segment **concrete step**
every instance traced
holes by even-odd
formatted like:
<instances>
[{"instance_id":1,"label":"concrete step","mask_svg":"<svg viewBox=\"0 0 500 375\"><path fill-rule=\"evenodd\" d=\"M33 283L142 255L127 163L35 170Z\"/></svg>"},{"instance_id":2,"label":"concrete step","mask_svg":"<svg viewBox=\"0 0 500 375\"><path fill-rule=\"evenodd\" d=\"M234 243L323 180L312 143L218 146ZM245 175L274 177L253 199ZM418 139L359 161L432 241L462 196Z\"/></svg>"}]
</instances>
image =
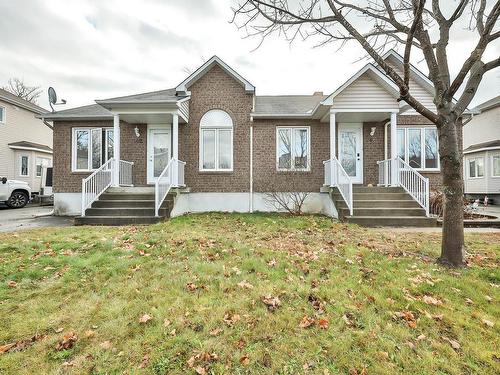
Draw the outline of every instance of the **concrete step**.
<instances>
[{"instance_id":1,"label":"concrete step","mask_svg":"<svg viewBox=\"0 0 500 375\"><path fill-rule=\"evenodd\" d=\"M353 216L356 217L362 216L375 217L418 217L426 215L424 208L357 208L355 207L353 211ZM347 217L349 214L349 210L346 208L341 208L339 214L343 217Z\"/></svg>"},{"instance_id":2,"label":"concrete step","mask_svg":"<svg viewBox=\"0 0 500 375\"><path fill-rule=\"evenodd\" d=\"M103 225L112 226L129 225L148 224L152 224L157 223L166 219L165 217L153 217L123 216L118 217L114 216L87 216L83 217L76 217L74 221L75 225Z\"/></svg>"},{"instance_id":3,"label":"concrete step","mask_svg":"<svg viewBox=\"0 0 500 375\"><path fill-rule=\"evenodd\" d=\"M154 193L152 194L142 194L120 193L112 193L104 192L98 199L102 201L111 200L151 200L155 201L155 197Z\"/></svg>"},{"instance_id":4,"label":"concrete step","mask_svg":"<svg viewBox=\"0 0 500 375\"><path fill-rule=\"evenodd\" d=\"M414 200L411 196L405 192L397 193L359 193L353 192L353 200L365 200L363 201L370 200ZM333 193L334 200L342 200L342 197L340 193Z\"/></svg>"},{"instance_id":5,"label":"concrete step","mask_svg":"<svg viewBox=\"0 0 500 375\"><path fill-rule=\"evenodd\" d=\"M142 217L155 216L155 212L154 208L90 208L86 210L86 215L90 216L129 217ZM166 208L162 208L158 211L160 216L168 216L170 211L170 210Z\"/></svg>"},{"instance_id":6,"label":"concrete step","mask_svg":"<svg viewBox=\"0 0 500 375\"><path fill-rule=\"evenodd\" d=\"M378 216L347 216L343 219L350 223L356 224L367 227L433 227L437 226L437 221L435 218L431 218L419 216L418 217L400 216L402 217L394 216L390 217Z\"/></svg>"},{"instance_id":7,"label":"concrete step","mask_svg":"<svg viewBox=\"0 0 500 375\"><path fill-rule=\"evenodd\" d=\"M399 208L419 208L421 207L416 201L412 200L353 200L354 208L390 208L394 207ZM336 207L340 209L347 208L346 203L342 200L336 202Z\"/></svg>"},{"instance_id":8,"label":"concrete step","mask_svg":"<svg viewBox=\"0 0 500 375\"><path fill-rule=\"evenodd\" d=\"M154 186L134 187L111 187L107 189L107 192L112 193L121 193L140 194L154 194L155 192L155 188Z\"/></svg>"},{"instance_id":9,"label":"concrete step","mask_svg":"<svg viewBox=\"0 0 500 375\"><path fill-rule=\"evenodd\" d=\"M401 187L391 187L371 186L372 187L367 186L363 186L353 185L353 189L354 193L398 193L405 192L405 190Z\"/></svg>"},{"instance_id":10,"label":"concrete step","mask_svg":"<svg viewBox=\"0 0 500 375\"><path fill-rule=\"evenodd\" d=\"M133 207L140 208L154 208L155 204L155 200L153 199L151 200L100 200L96 201L92 204L92 208L135 208ZM172 202L173 200L168 201Z\"/></svg>"}]
</instances>

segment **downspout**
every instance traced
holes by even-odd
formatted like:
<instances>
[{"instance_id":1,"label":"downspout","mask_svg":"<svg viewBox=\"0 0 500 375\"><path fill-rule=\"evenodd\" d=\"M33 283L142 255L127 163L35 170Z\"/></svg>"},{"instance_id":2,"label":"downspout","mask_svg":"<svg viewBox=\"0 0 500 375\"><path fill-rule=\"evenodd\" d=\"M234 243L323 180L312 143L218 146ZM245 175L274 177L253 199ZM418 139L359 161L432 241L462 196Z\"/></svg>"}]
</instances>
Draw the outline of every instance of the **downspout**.
<instances>
[{"instance_id":1,"label":"downspout","mask_svg":"<svg viewBox=\"0 0 500 375\"><path fill-rule=\"evenodd\" d=\"M253 122L254 120L252 115L250 115L250 135L249 133L250 141L250 157L249 186L249 212L253 214ZM252 113L254 112L255 108L255 93L252 98Z\"/></svg>"}]
</instances>

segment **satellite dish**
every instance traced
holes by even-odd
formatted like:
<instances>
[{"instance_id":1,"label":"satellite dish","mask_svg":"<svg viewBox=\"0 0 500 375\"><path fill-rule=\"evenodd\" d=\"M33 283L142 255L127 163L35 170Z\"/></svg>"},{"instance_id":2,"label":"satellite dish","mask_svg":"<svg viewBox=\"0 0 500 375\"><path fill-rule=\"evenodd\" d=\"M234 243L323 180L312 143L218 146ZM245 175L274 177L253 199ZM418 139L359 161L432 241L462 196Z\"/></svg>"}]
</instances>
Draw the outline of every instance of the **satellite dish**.
<instances>
[{"instance_id":1,"label":"satellite dish","mask_svg":"<svg viewBox=\"0 0 500 375\"><path fill-rule=\"evenodd\" d=\"M54 111L53 105L61 105L66 104L66 100L64 99L62 99L60 103L57 103L57 95L55 90L53 87L49 87L48 92L49 103L53 113Z\"/></svg>"}]
</instances>

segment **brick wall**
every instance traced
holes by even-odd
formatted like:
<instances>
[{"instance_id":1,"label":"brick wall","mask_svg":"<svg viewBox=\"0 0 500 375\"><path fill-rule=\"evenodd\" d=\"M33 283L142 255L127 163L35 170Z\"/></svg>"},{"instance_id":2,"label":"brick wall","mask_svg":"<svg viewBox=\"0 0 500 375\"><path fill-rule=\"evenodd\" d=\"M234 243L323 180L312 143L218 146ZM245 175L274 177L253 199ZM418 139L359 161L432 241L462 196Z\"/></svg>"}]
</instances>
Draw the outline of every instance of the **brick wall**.
<instances>
[{"instance_id":1,"label":"brick wall","mask_svg":"<svg viewBox=\"0 0 500 375\"><path fill-rule=\"evenodd\" d=\"M363 150L363 173L364 185L373 184L375 187L378 183L379 176L378 171L378 166L377 162L384 160L384 124L388 121L384 121L380 122L365 122L363 125L363 141L364 145ZM373 136L370 136L372 126L376 128Z\"/></svg>"},{"instance_id":2,"label":"brick wall","mask_svg":"<svg viewBox=\"0 0 500 375\"><path fill-rule=\"evenodd\" d=\"M71 172L71 163L72 129L76 127L113 127L113 122L111 121L74 121L70 122L58 121L54 121L53 142L54 154L53 163L53 191L56 193L66 193L81 192L81 187L82 179L87 177L91 173L87 172ZM135 125L131 125L121 121L121 159L134 162L133 173L133 183L138 186L146 184L146 175L147 171L146 167L147 135L147 125L138 125L141 136L137 138L134 131Z\"/></svg>"},{"instance_id":3,"label":"brick wall","mask_svg":"<svg viewBox=\"0 0 500 375\"><path fill-rule=\"evenodd\" d=\"M189 88L191 92L189 124L179 126L179 159L186 162L185 173L185 182L192 192L242 192L249 191L249 171L250 167L249 156L249 140L250 114L253 103L253 98L251 94L247 94L242 86L233 78L216 65ZM233 172L205 172L199 171L199 127L202 116L208 111L214 109L220 109L226 111L232 118L234 127L233 132Z\"/></svg>"},{"instance_id":4,"label":"brick wall","mask_svg":"<svg viewBox=\"0 0 500 375\"><path fill-rule=\"evenodd\" d=\"M300 120L255 120L254 125L254 192L283 191L297 191L318 192L323 184L324 180L324 172L323 161L329 160L329 125L318 121ZM276 126L310 126L311 144L311 166L310 171L306 172L297 171L293 172L277 171L276 164Z\"/></svg>"}]
</instances>

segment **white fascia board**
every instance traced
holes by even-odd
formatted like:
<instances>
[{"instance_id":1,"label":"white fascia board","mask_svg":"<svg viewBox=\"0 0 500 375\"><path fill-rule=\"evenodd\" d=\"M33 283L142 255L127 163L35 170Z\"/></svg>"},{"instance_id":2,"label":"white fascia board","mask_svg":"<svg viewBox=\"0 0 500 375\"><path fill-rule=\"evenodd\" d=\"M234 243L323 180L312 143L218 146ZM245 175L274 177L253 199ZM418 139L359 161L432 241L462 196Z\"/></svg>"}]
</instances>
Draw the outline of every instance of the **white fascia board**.
<instances>
[{"instance_id":1,"label":"white fascia board","mask_svg":"<svg viewBox=\"0 0 500 375\"><path fill-rule=\"evenodd\" d=\"M288 114L278 113L268 114L262 113L254 114L256 113L251 113L251 117L254 118L259 119L276 118L297 119L312 119L312 114L310 113L296 114Z\"/></svg>"},{"instance_id":2,"label":"white fascia board","mask_svg":"<svg viewBox=\"0 0 500 375\"><path fill-rule=\"evenodd\" d=\"M474 153L487 151L498 150L500 149L500 146L495 146L491 147L487 147L473 150L466 151L463 151L463 154L470 154Z\"/></svg>"},{"instance_id":3,"label":"white fascia board","mask_svg":"<svg viewBox=\"0 0 500 375\"><path fill-rule=\"evenodd\" d=\"M9 148L17 150L34 151L44 153L51 154L54 152L52 151L46 150L32 147L14 146L9 146Z\"/></svg>"},{"instance_id":4,"label":"white fascia board","mask_svg":"<svg viewBox=\"0 0 500 375\"><path fill-rule=\"evenodd\" d=\"M342 92L362 75L368 71L375 75L377 83L382 83L387 86L385 88L396 97L399 95L399 90L396 84L389 78L372 64L368 63L356 73L352 76L342 85L329 96L317 105L313 112L313 113L322 105L329 106L333 105L333 99L337 96Z\"/></svg>"},{"instance_id":5,"label":"white fascia board","mask_svg":"<svg viewBox=\"0 0 500 375\"><path fill-rule=\"evenodd\" d=\"M237 72L224 62L217 56L214 56L206 62L176 87L176 91L179 93L189 94L188 88L195 82L199 79L215 65L218 65L225 71L243 85L247 93L255 93L255 87L248 81L241 76Z\"/></svg>"}]
</instances>

